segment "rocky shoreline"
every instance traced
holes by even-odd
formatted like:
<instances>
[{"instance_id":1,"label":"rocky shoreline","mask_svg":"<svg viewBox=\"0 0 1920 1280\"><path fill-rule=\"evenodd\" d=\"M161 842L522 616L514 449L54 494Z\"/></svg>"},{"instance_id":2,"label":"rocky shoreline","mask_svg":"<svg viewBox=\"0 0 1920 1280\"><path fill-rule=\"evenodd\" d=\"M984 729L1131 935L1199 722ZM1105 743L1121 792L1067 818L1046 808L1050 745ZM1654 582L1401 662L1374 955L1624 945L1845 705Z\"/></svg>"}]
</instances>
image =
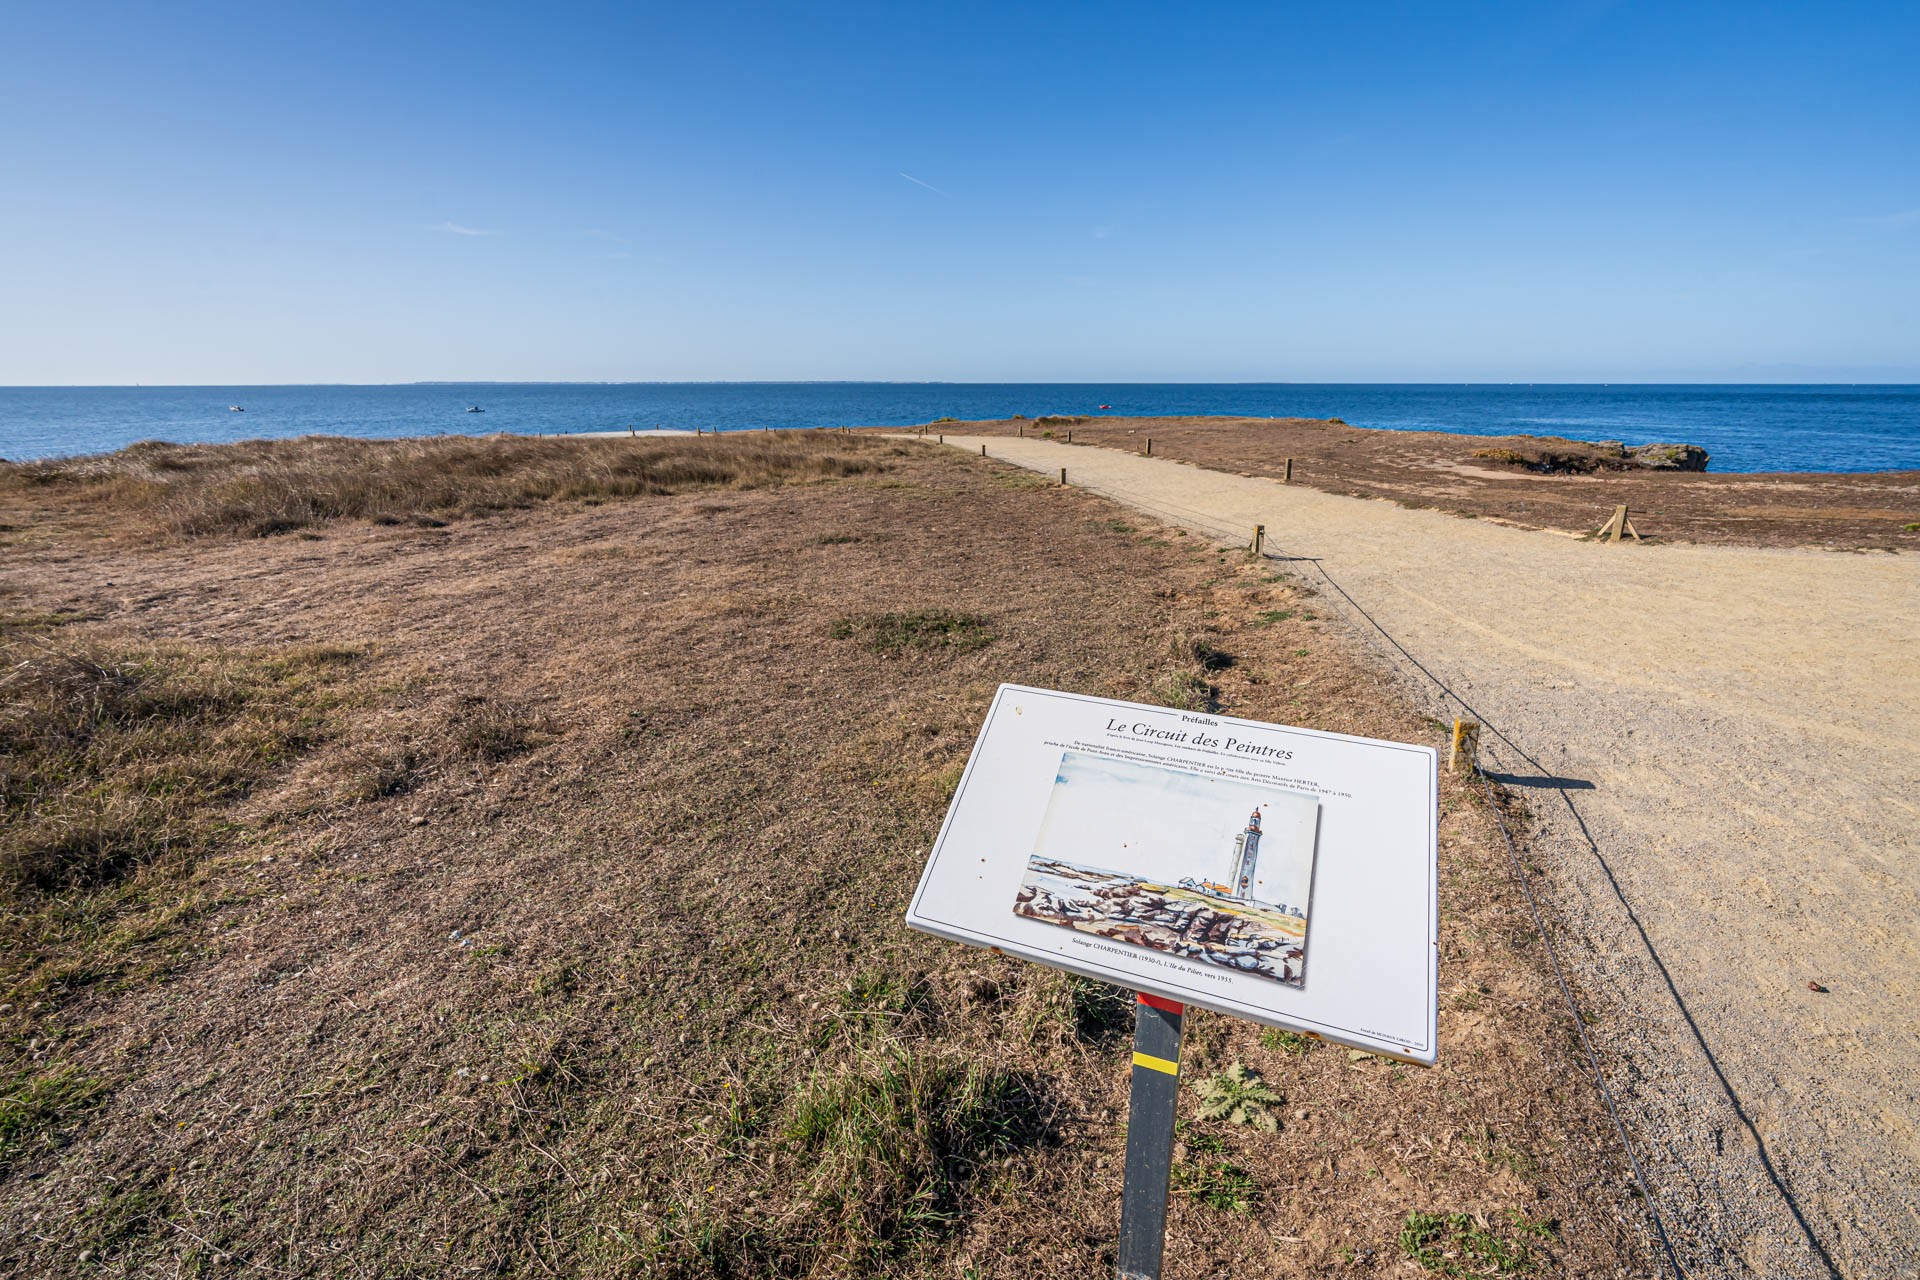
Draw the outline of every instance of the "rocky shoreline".
<instances>
[{"instance_id":1,"label":"rocky shoreline","mask_svg":"<svg viewBox=\"0 0 1920 1280\"><path fill-rule=\"evenodd\" d=\"M1015 899L1015 914L1296 986L1304 980L1304 937L1296 938L1258 908L1113 872L1037 857L1029 860L1028 876Z\"/></svg>"}]
</instances>

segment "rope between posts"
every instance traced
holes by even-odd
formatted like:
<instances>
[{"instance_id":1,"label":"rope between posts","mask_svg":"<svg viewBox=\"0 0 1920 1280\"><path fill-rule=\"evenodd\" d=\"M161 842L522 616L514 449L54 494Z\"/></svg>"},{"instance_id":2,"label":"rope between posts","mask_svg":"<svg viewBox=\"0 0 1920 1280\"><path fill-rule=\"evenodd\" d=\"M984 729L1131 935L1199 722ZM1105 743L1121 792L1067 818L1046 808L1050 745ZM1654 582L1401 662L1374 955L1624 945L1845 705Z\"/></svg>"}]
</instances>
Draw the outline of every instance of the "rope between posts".
<instances>
[{"instance_id":1,"label":"rope between posts","mask_svg":"<svg viewBox=\"0 0 1920 1280\"><path fill-rule=\"evenodd\" d=\"M1522 866L1514 837L1494 797L1490 781L1478 766L1476 743L1474 769L1507 847L1512 875L1523 892L1534 927L1540 937L1594 1079L1629 1162L1631 1171L1668 1263L1675 1277L1685 1276L1612 1091L1591 1040L1579 1004L1564 971L1560 956L1541 912L1537 898ZM1328 572L1318 558L1294 557L1312 564L1323 580L1403 657L1444 695L1489 729L1520 756L1526 755L1500 728L1460 696L1369 613Z\"/></svg>"},{"instance_id":2,"label":"rope between posts","mask_svg":"<svg viewBox=\"0 0 1920 1280\"><path fill-rule=\"evenodd\" d=\"M1545 925L1536 896L1520 862L1515 841L1493 794L1491 783L1478 767L1477 752L1473 772L1479 778L1484 797L1496 820L1507 848L1513 876L1523 891L1532 920L1545 948L1557 982L1566 1002L1582 1047L1613 1124L1627 1154L1635 1181L1652 1220L1666 1257L1676 1276L1684 1275L1649 1187L1633 1144L1629 1138L1613 1094L1606 1080L1574 994L1564 972L1558 952Z\"/></svg>"},{"instance_id":3,"label":"rope between posts","mask_svg":"<svg viewBox=\"0 0 1920 1280\"><path fill-rule=\"evenodd\" d=\"M1490 782L1475 760L1475 769L1508 851L1511 872L1522 891L1535 929L1542 941L1592 1075L1629 1162L1632 1174L1654 1228L1669 1268L1675 1277L1685 1276L1612 1091L1586 1028L1586 1023L1521 862L1514 837L1494 797ZM1510 737L1416 657L1334 579L1317 557L1295 556L1263 550L1262 559L1280 563L1310 563L1324 581L1402 657L1444 695L1493 732L1497 738L1525 759L1526 754ZM1154 515L1170 516L1229 546L1239 542L1240 534L1219 524L1216 517L1162 499L1154 504L1081 482L1074 486Z\"/></svg>"},{"instance_id":4,"label":"rope between posts","mask_svg":"<svg viewBox=\"0 0 1920 1280\"><path fill-rule=\"evenodd\" d=\"M1732 1085L1725 1076L1685 1004L1631 904L1626 899L1604 857L1571 799L1561 790L1561 796L1621 904L1706 1059L1736 1117L1752 1139L1763 1170L1775 1188L1822 1269L1835 1280L1840 1280L1840 1271L1792 1197L1768 1153L1766 1145ZM1521 761L1545 770L1530 754L1410 652L1348 593L1327 571L1317 558L1301 557L1313 563L1323 579L1402 656L1448 698L1493 732ZM1630 1143L1626 1143L1625 1130L1585 1032L1585 1024L1568 994L1584 1047L1634 1167L1636 1178L1675 1274L1683 1274L1640 1169L1639 1162ZM1542 940L1553 950L1550 938L1542 928ZM1532 906L1533 896L1529 887L1526 893ZM1511 848L1512 840L1501 823Z\"/></svg>"}]
</instances>

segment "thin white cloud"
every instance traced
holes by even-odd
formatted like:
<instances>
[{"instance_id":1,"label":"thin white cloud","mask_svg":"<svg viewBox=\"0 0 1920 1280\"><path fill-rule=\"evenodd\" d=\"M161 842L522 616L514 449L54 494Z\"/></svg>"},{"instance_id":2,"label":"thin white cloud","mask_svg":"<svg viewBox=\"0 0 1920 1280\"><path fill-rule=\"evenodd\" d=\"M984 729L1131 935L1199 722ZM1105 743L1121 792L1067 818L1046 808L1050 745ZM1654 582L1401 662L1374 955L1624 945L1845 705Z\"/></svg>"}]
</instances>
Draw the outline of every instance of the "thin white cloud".
<instances>
[{"instance_id":1,"label":"thin white cloud","mask_svg":"<svg viewBox=\"0 0 1920 1280\"><path fill-rule=\"evenodd\" d=\"M941 195L950 198L949 193L931 184L904 172L899 172L898 176L910 182Z\"/></svg>"},{"instance_id":2,"label":"thin white cloud","mask_svg":"<svg viewBox=\"0 0 1920 1280\"><path fill-rule=\"evenodd\" d=\"M449 233L462 236L475 237L491 236L497 234L493 231L468 227L451 221L441 223L441 229Z\"/></svg>"}]
</instances>

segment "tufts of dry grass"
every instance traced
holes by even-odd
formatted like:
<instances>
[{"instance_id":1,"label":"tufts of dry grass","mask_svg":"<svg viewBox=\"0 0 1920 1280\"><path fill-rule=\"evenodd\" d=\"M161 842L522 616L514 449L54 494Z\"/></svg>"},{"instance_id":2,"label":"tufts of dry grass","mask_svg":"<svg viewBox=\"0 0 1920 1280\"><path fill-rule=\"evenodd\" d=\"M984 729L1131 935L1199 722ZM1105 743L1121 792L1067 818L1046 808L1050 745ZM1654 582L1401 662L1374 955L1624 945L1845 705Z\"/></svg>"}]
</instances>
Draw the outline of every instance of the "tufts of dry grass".
<instances>
[{"instance_id":1,"label":"tufts of dry grass","mask_svg":"<svg viewBox=\"0 0 1920 1280\"><path fill-rule=\"evenodd\" d=\"M556 738L558 729L550 717L519 702L480 692L445 695L404 719L346 745L331 758L305 794L289 798L289 808L303 812L338 804L371 801L408 792L430 777L465 766L485 767Z\"/></svg>"},{"instance_id":2,"label":"tufts of dry grass","mask_svg":"<svg viewBox=\"0 0 1920 1280\"><path fill-rule=\"evenodd\" d=\"M74 504L83 516L114 516L119 533L144 537L267 536L349 519L428 525L556 500L596 501L678 493L697 488L751 488L855 475L879 470L898 448L857 437L788 432L682 440L554 439L443 437L380 441L318 436L223 445L181 445L145 441L112 454L0 465L0 494L39 504L52 500Z\"/></svg>"},{"instance_id":3,"label":"tufts of dry grass","mask_svg":"<svg viewBox=\"0 0 1920 1280\"><path fill-rule=\"evenodd\" d=\"M108 885L146 864L195 855L209 841L211 811L243 795L261 777L311 746L325 730L322 688L333 670L359 657L351 648L312 647L264 653L149 644L118 645L102 638L0 632L0 893L11 899Z\"/></svg>"}]
</instances>

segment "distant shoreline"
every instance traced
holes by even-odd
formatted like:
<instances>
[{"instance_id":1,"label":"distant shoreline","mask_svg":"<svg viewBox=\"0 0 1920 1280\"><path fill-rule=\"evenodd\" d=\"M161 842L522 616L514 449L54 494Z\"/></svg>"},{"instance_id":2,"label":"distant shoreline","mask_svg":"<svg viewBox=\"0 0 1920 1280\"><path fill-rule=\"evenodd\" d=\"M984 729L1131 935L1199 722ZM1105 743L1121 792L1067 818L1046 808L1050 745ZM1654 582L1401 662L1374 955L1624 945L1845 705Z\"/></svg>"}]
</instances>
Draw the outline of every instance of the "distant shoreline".
<instances>
[{"instance_id":1,"label":"distant shoreline","mask_svg":"<svg viewBox=\"0 0 1920 1280\"><path fill-rule=\"evenodd\" d=\"M1639 534L1661 541L1891 552L1920 552L1920 469L1873 472L1733 472L1668 470L1634 465L1585 444L1547 436L1486 436L1364 428L1329 419L1090 418L948 422L912 429L932 439L1015 438L1129 451L1150 456L1246 476L1263 477L1329 492L1577 536L1590 536L1618 506L1628 506Z\"/></svg>"},{"instance_id":2,"label":"distant shoreline","mask_svg":"<svg viewBox=\"0 0 1920 1280\"><path fill-rule=\"evenodd\" d=\"M798 429L849 425L907 427L940 419L977 421L1059 414L1100 418L1338 419L1369 429L1488 436L1531 434L1641 444L1681 440L1707 449L1715 473L1860 473L1920 469L1920 385L1763 384L1525 385L1360 384L776 383L434 383L367 386L0 388L0 457L23 459L107 452L143 440L212 442L318 434L386 438L502 431L532 435L634 430Z\"/></svg>"}]
</instances>

